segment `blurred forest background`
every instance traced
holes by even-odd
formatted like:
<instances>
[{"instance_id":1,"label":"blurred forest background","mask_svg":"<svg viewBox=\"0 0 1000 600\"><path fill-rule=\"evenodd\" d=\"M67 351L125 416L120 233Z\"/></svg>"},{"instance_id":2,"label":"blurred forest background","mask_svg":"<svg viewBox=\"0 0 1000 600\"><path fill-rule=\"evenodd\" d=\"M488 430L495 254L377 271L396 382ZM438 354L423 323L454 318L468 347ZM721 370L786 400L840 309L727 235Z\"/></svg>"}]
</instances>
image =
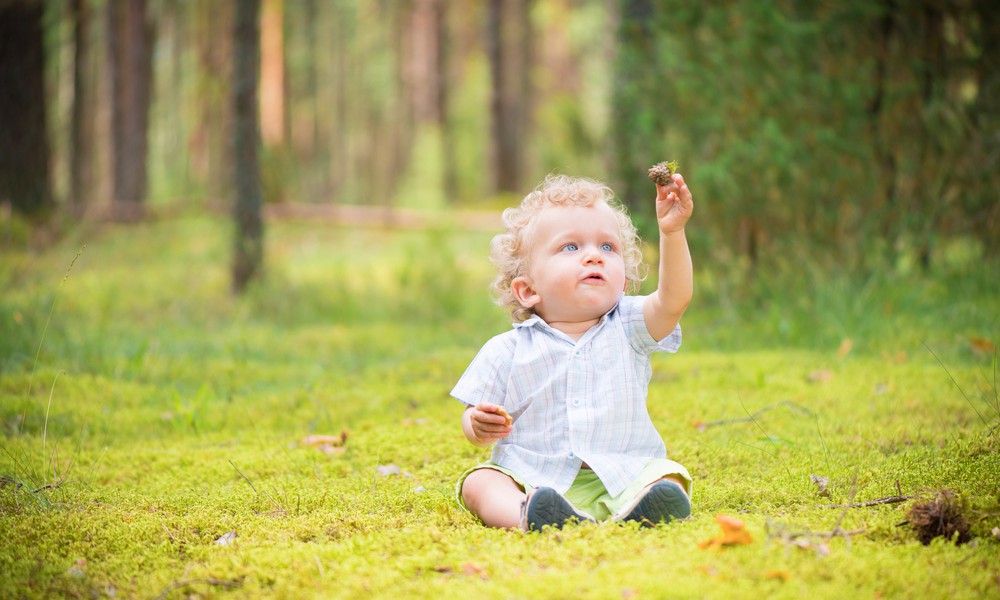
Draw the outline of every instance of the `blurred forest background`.
<instances>
[{"instance_id":1,"label":"blurred forest background","mask_svg":"<svg viewBox=\"0 0 1000 600\"><path fill-rule=\"evenodd\" d=\"M808 258L822 267L863 271L893 268L929 269L951 247L974 260L996 260L1000 243L1000 6L989 0L846 0L838 2L727 0L694 3L677 0L201 0L0 0L0 194L8 238L14 223L68 223L83 218L132 221L171 211L230 211L236 224L235 288L253 277L262 252L265 216L284 207L364 206L432 210L498 209L521 197L550 171L609 181L643 228L652 191L644 172L651 163L675 158L697 195L698 214L691 241L718 263L788 267Z\"/></svg>"}]
</instances>

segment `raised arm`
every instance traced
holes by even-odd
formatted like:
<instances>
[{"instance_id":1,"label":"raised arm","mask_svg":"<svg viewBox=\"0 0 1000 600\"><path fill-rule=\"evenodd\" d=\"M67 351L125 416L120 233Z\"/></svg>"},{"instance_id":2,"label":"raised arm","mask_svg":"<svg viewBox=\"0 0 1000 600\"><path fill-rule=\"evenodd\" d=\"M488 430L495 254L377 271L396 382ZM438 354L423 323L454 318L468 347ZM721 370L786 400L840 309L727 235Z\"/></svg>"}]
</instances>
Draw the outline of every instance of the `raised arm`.
<instances>
[{"instance_id":1,"label":"raised arm","mask_svg":"<svg viewBox=\"0 0 1000 600\"><path fill-rule=\"evenodd\" d=\"M664 186L656 185L656 212L660 238L659 277L657 290L648 297L643 307L646 326L654 339L661 340L672 332L689 304L693 293L693 270L691 257L685 234L685 225L693 213L694 205L691 193L680 174L674 173L672 182Z\"/></svg>"}]
</instances>

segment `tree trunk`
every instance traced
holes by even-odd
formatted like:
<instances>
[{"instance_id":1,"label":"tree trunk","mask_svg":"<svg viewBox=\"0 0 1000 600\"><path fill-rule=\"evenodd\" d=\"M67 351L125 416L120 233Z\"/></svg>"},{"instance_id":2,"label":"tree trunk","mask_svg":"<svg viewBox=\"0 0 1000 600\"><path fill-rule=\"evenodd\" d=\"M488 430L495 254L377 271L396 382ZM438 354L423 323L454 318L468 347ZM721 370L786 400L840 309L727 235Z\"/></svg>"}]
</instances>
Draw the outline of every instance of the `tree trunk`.
<instances>
[{"instance_id":1,"label":"tree trunk","mask_svg":"<svg viewBox=\"0 0 1000 600\"><path fill-rule=\"evenodd\" d=\"M14 210L24 214L41 216L52 208L53 201L49 177L49 147L47 136L44 73L43 19L44 7L42 2L0 2L0 204L10 203Z\"/></svg>"},{"instance_id":2,"label":"tree trunk","mask_svg":"<svg viewBox=\"0 0 1000 600\"><path fill-rule=\"evenodd\" d=\"M308 62L306 93L309 100L310 111L309 118L310 124L306 156L314 162L320 142L320 120L318 72L318 65L320 61L317 42L319 23L319 16L317 8L317 0L305 0L305 8L307 21L305 34L309 57Z\"/></svg>"},{"instance_id":3,"label":"tree trunk","mask_svg":"<svg viewBox=\"0 0 1000 600\"><path fill-rule=\"evenodd\" d=\"M263 0L261 24L261 68L259 98L260 102L261 135L263 143L269 147L283 147L287 138L286 116L284 30L284 9L283 0Z\"/></svg>"},{"instance_id":4,"label":"tree trunk","mask_svg":"<svg viewBox=\"0 0 1000 600\"><path fill-rule=\"evenodd\" d=\"M441 73L439 69L440 39L438 28L440 0L415 0L411 17L412 39L412 48L409 58L410 65L409 69L414 103L414 115L417 123L434 122L440 121L440 104L439 100Z\"/></svg>"},{"instance_id":5,"label":"tree trunk","mask_svg":"<svg viewBox=\"0 0 1000 600\"><path fill-rule=\"evenodd\" d=\"M447 203L453 202L458 194L458 182L454 149L454 135L450 118L450 98L449 91L454 83L450 58L453 49L448 28L448 3L443 0L438 0L435 4L436 11L435 34L437 41L437 81L438 87L436 97L438 105L436 112L441 131L443 174L443 189Z\"/></svg>"},{"instance_id":6,"label":"tree trunk","mask_svg":"<svg viewBox=\"0 0 1000 600\"><path fill-rule=\"evenodd\" d=\"M90 107L89 64L90 51L89 34L90 11L87 0L72 0L71 8L74 30L73 95L70 138L70 179L69 200L72 213L81 214L88 202L92 183L92 172L93 164L90 151L93 132Z\"/></svg>"},{"instance_id":7,"label":"tree trunk","mask_svg":"<svg viewBox=\"0 0 1000 600\"><path fill-rule=\"evenodd\" d=\"M530 1L506 2L500 0L490 0L487 13L487 41L491 78L491 155L492 191L497 192L520 192L525 148L524 133L528 112L526 108L530 91L530 68L532 35L530 29Z\"/></svg>"},{"instance_id":8,"label":"tree trunk","mask_svg":"<svg viewBox=\"0 0 1000 600\"><path fill-rule=\"evenodd\" d=\"M399 176L406 171L410 158L414 136L414 112L413 87L406 73L407 67L407 58L406 53L410 46L409 36L413 34L410 26L412 9L409 2L396 2L390 4L388 18L389 33L392 46L392 61L395 66L395 87L394 100L390 106L389 118L386 123L389 155L388 171L381 175L387 182L386 200L390 203L398 191Z\"/></svg>"},{"instance_id":9,"label":"tree trunk","mask_svg":"<svg viewBox=\"0 0 1000 600\"><path fill-rule=\"evenodd\" d=\"M145 0L122 0L108 3L109 66L112 80L113 186L114 213L119 219L132 220L143 216L147 189L147 167L149 114L152 71L151 66L153 33L148 21Z\"/></svg>"},{"instance_id":10,"label":"tree trunk","mask_svg":"<svg viewBox=\"0 0 1000 600\"><path fill-rule=\"evenodd\" d=\"M487 14L487 48L490 66L491 84L490 108L491 120L490 158L491 164L487 171L491 174L491 191L494 193L502 191L516 191L515 169L509 149L511 145L509 115L508 108L505 103L507 96L504 92L504 74L506 70L506 57L503 44L504 30L503 0L489 0Z\"/></svg>"},{"instance_id":11,"label":"tree trunk","mask_svg":"<svg viewBox=\"0 0 1000 600\"><path fill-rule=\"evenodd\" d=\"M262 265L263 253L262 189L259 160L260 132L258 125L258 83L260 64L260 0L237 0L234 33L233 111L234 117L234 174L235 194L234 209L235 233L233 271L233 291L239 294L259 272Z\"/></svg>"},{"instance_id":12,"label":"tree trunk","mask_svg":"<svg viewBox=\"0 0 1000 600\"><path fill-rule=\"evenodd\" d=\"M351 28L346 13L334 4L330 9L333 13L333 22L330 27L332 36L330 52L333 56L332 63L332 93L330 119L327 137L329 145L329 153L326 160L330 194L331 199L337 200L348 177L352 157L349 142L349 124L351 112L348 95L348 72L351 46L350 35Z\"/></svg>"}]
</instances>

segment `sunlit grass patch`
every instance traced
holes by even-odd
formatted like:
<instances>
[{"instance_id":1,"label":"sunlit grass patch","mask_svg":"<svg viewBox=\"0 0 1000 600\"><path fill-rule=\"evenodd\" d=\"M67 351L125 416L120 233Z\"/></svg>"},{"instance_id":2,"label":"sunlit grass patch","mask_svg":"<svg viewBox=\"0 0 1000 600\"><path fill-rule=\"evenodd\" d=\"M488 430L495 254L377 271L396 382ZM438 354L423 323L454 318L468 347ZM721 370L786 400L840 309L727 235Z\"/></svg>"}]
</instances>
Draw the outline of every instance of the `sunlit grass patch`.
<instances>
[{"instance_id":1,"label":"sunlit grass patch","mask_svg":"<svg viewBox=\"0 0 1000 600\"><path fill-rule=\"evenodd\" d=\"M758 320L750 306L728 309L706 288L685 319L685 343L679 355L656 356L648 408L672 456L695 475L692 519L648 530L616 525L584 526L539 536L486 529L460 509L453 495L457 475L488 455L466 443L458 425L461 405L447 394L485 339L510 325L488 296L487 234L463 231L408 232L335 228L324 224L276 223L269 229L268 278L239 299L228 295L226 225L209 218L197 218L88 232L31 257L4 254L0 261L0 478L0 596L180 597L186 595L257 597L757 597L989 597L999 590L1000 422L995 355L986 351L998 338L994 289L978 280L954 284L969 292L949 304L948 283L887 277L857 284L858 301L841 311L827 310L853 293L846 278L803 297L773 297ZM969 523L971 542L958 546L939 538L924 546L906 521L910 506L945 489L956 493ZM750 545L700 549L703 542L719 534L718 514L740 518L754 541ZM861 310L873 298L893 304L890 312ZM311 434L341 441L327 446L308 443ZM86 249L64 282L67 266L85 242ZM941 318L958 306L954 332ZM747 303L763 299L751 289Z\"/></svg>"}]
</instances>

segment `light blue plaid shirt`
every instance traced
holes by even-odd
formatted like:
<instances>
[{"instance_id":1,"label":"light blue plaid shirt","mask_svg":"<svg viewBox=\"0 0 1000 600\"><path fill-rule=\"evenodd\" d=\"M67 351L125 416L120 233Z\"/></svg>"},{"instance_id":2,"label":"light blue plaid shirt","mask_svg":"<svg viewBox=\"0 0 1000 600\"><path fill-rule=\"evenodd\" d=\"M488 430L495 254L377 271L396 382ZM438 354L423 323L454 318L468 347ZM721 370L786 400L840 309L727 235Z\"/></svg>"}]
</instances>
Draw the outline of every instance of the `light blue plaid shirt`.
<instances>
[{"instance_id":1,"label":"light blue plaid shirt","mask_svg":"<svg viewBox=\"0 0 1000 600\"><path fill-rule=\"evenodd\" d=\"M619 303L577 341L534 316L486 342L450 394L468 406L486 401L503 406L514 419L512 433L494 446L490 460L514 472L536 487L545 485L564 493L570 486L584 462L592 468L612 496L617 496L638 476L649 459L666 457L664 442L650 420L645 403L651 372L649 355L656 351L677 352L681 343L681 326L659 343L648 333L642 310L645 296L623 296Z\"/></svg>"}]
</instances>

